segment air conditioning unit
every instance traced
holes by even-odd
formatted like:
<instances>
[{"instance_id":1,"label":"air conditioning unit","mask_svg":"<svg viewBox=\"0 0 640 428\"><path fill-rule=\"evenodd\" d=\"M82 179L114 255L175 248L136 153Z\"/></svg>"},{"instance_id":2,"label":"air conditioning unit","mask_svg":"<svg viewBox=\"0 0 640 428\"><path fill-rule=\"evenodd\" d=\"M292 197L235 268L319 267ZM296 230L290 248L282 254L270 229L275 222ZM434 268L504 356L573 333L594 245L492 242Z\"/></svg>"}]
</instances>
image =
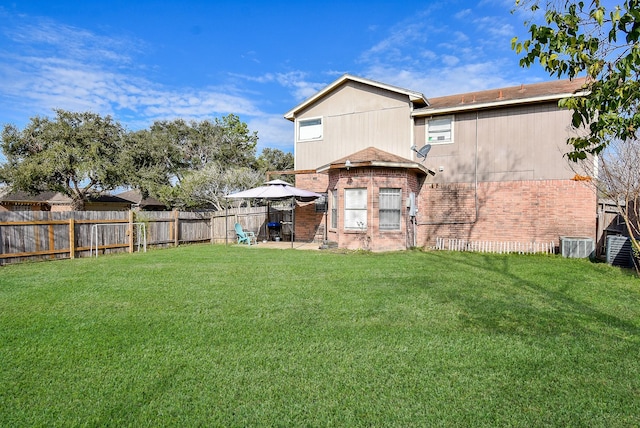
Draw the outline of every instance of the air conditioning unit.
<instances>
[{"instance_id":1,"label":"air conditioning unit","mask_svg":"<svg viewBox=\"0 0 640 428\"><path fill-rule=\"evenodd\" d=\"M633 267L632 247L629 237L612 235L607 237L606 242L606 259L608 263L614 266L627 267Z\"/></svg>"},{"instance_id":2,"label":"air conditioning unit","mask_svg":"<svg viewBox=\"0 0 640 428\"><path fill-rule=\"evenodd\" d=\"M587 258L591 256L595 249L595 244L593 238L575 237L560 237L560 251L563 257L572 258Z\"/></svg>"}]
</instances>

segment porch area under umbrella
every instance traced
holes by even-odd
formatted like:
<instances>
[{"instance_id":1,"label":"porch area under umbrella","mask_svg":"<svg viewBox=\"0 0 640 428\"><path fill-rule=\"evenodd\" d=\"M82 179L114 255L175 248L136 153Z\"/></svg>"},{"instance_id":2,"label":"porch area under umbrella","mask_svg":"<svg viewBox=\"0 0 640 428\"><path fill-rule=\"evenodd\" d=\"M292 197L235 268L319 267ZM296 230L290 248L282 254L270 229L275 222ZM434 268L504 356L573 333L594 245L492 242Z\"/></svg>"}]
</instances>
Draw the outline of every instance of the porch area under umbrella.
<instances>
[{"instance_id":1,"label":"porch area under umbrella","mask_svg":"<svg viewBox=\"0 0 640 428\"><path fill-rule=\"evenodd\" d=\"M258 187L227 195L226 199L256 199L269 202L274 201L284 201L289 200L291 203L291 247L293 248L295 229L295 202L310 202L323 196L317 193L298 188L285 181L276 179L269 181Z\"/></svg>"}]
</instances>

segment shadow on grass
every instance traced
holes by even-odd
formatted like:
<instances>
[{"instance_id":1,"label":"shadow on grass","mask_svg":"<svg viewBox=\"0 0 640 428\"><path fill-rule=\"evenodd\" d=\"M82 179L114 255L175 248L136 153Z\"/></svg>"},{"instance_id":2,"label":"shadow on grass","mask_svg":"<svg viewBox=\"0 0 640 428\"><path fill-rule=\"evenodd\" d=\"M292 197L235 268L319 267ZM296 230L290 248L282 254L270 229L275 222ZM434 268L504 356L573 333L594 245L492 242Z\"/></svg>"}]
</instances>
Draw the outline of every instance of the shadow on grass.
<instances>
[{"instance_id":1,"label":"shadow on grass","mask_svg":"<svg viewBox=\"0 0 640 428\"><path fill-rule=\"evenodd\" d=\"M605 273L581 272L577 274L563 267L559 260L557 270L542 272L535 270L535 260L528 264L525 256L506 255L502 256L472 253L461 253L453 257L451 253L434 253L430 255L446 264L449 271L464 270L474 272L467 287L453 287L450 291L444 290L442 296L458 305L461 310L460 319L465 327L496 333L528 335L578 335L587 333L629 339L640 340L640 326L628 320L639 314L632 314L626 319L613 313L620 302L633 302L635 308L640 298L638 293L629 292L628 296L620 296L621 290L616 290L617 296L611 297L606 289L609 275ZM608 297L615 301L612 305L601 300ZM605 307L612 307L612 312L605 312ZM602 302L603 309L598 308L597 302ZM598 274L597 278L587 276Z\"/></svg>"}]
</instances>

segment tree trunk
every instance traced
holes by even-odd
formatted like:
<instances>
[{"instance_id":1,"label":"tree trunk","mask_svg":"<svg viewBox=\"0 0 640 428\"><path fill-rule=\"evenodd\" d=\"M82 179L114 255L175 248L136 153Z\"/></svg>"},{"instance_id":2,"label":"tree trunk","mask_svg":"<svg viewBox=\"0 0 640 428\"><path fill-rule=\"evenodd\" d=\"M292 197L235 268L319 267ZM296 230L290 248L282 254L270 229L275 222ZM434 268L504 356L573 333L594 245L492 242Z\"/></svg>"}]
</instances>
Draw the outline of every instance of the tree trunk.
<instances>
[{"instance_id":1,"label":"tree trunk","mask_svg":"<svg viewBox=\"0 0 640 428\"><path fill-rule=\"evenodd\" d=\"M84 211L85 207L86 201L83 199L72 198L72 204L71 202L72 210L75 211Z\"/></svg>"}]
</instances>

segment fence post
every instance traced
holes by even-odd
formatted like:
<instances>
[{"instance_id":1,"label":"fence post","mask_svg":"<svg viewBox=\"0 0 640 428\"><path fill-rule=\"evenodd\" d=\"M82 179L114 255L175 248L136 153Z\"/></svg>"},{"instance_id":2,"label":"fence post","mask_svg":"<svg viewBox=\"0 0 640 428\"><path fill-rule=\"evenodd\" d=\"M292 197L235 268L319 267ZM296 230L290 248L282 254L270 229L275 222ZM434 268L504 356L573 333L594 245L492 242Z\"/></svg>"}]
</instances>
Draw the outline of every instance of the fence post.
<instances>
[{"instance_id":1,"label":"fence post","mask_svg":"<svg viewBox=\"0 0 640 428\"><path fill-rule=\"evenodd\" d=\"M55 242L54 225L49 223L48 228L48 232L49 250L52 252L50 256L51 259L55 259L55 255L53 252L55 249Z\"/></svg>"},{"instance_id":2,"label":"fence post","mask_svg":"<svg viewBox=\"0 0 640 428\"><path fill-rule=\"evenodd\" d=\"M179 244L179 212L178 210L174 210L174 245L176 248Z\"/></svg>"},{"instance_id":3,"label":"fence post","mask_svg":"<svg viewBox=\"0 0 640 428\"><path fill-rule=\"evenodd\" d=\"M133 226L134 218L134 214L133 210L129 210L128 217L128 224L129 246L129 253L133 253L134 249L134 233Z\"/></svg>"},{"instance_id":4,"label":"fence post","mask_svg":"<svg viewBox=\"0 0 640 428\"><path fill-rule=\"evenodd\" d=\"M210 218L210 243L213 244L215 243L214 238L214 215L212 214Z\"/></svg>"},{"instance_id":5,"label":"fence post","mask_svg":"<svg viewBox=\"0 0 640 428\"><path fill-rule=\"evenodd\" d=\"M69 219L69 245L70 259L74 259L75 257L75 222L73 217Z\"/></svg>"}]
</instances>

